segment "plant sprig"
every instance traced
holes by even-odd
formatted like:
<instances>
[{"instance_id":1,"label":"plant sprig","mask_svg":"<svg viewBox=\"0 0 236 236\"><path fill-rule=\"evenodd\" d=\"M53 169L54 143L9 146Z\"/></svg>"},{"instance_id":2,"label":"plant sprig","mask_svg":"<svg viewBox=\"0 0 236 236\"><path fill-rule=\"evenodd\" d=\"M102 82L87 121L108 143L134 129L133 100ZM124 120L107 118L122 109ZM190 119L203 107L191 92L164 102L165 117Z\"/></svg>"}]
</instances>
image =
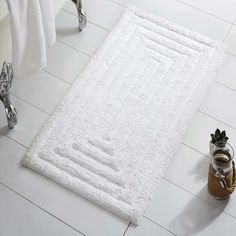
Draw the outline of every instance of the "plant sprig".
<instances>
[{"instance_id":1,"label":"plant sprig","mask_svg":"<svg viewBox=\"0 0 236 236\"><path fill-rule=\"evenodd\" d=\"M211 134L211 142L214 144L220 142L225 144L228 140L229 139L226 135L226 131L225 130L221 132L218 128L217 128L214 134Z\"/></svg>"}]
</instances>

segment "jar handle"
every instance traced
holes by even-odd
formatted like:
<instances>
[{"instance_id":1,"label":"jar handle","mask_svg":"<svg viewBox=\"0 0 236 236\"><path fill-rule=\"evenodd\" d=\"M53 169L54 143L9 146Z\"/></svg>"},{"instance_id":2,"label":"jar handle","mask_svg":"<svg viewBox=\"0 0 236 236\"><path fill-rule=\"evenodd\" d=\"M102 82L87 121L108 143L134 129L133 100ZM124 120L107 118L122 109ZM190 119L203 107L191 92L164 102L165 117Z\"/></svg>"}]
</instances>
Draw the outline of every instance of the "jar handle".
<instances>
[{"instance_id":1,"label":"jar handle","mask_svg":"<svg viewBox=\"0 0 236 236\"><path fill-rule=\"evenodd\" d=\"M229 192L231 193L235 190L236 186L236 174L235 163L236 162L232 161L233 171L232 186L233 187L229 188Z\"/></svg>"},{"instance_id":2,"label":"jar handle","mask_svg":"<svg viewBox=\"0 0 236 236\"><path fill-rule=\"evenodd\" d=\"M219 173L216 173L216 176L220 179L222 187L223 188L227 190L230 195L235 189L236 187L236 173L235 164L233 160L232 163L233 173L232 182L232 186L230 187L227 186L227 183L223 176Z\"/></svg>"}]
</instances>

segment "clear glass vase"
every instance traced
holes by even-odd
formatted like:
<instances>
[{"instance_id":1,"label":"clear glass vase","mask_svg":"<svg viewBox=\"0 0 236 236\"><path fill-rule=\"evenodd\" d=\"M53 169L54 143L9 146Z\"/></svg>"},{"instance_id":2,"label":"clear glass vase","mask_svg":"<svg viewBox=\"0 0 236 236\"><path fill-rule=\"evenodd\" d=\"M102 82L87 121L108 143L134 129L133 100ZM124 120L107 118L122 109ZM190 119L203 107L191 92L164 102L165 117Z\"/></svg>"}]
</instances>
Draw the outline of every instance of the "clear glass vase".
<instances>
[{"instance_id":1,"label":"clear glass vase","mask_svg":"<svg viewBox=\"0 0 236 236\"><path fill-rule=\"evenodd\" d=\"M211 162L214 169L220 173L225 173L232 169L232 165L234 157L234 150L232 146L228 143L221 142L217 142L211 146L210 152L211 156Z\"/></svg>"},{"instance_id":2,"label":"clear glass vase","mask_svg":"<svg viewBox=\"0 0 236 236\"><path fill-rule=\"evenodd\" d=\"M233 191L234 191L236 183L235 171L234 156L234 150L232 146L228 143L222 142L217 142L219 143L211 144L210 150L211 158L211 163L209 168L208 183L208 187L209 191L212 195L218 199L223 199L228 198Z\"/></svg>"}]
</instances>

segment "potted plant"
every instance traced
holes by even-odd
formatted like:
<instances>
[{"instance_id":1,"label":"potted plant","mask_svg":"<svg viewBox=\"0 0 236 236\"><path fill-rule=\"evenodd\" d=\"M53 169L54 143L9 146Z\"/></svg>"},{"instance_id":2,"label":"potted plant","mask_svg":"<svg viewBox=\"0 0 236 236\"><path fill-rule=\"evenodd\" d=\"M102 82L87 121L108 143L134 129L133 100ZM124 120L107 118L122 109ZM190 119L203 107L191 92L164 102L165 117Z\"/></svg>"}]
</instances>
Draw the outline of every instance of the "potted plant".
<instances>
[{"instance_id":1,"label":"potted plant","mask_svg":"<svg viewBox=\"0 0 236 236\"><path fill-rule=\"evenodd\" d=\"M209 148L211 151L212 146L215 145L224 147L227 142L229 138L226 135L226 134L225 130L221 132L220 129L216 128L218 129L216 129L214 134L211 134L211 139L209 144Z\"/></svg>"},{"instance_id":2,"label":"potted plant","mask_svg":"<svg viewBox=\"0 0 236 236\"><path fill-rule=\"evenodd\" d=\"M234 150L232 146L227 142L229 138L226 135L226 131L221 131L217 128L213 134L211 134L211 138L209 146L210 147L211 161L209 166L208 179L208 189L211 195L212 195L217 199L222 200L228 198L232 194L236 187L236 172L234 160Z\"/></svg>"}]
</instances>

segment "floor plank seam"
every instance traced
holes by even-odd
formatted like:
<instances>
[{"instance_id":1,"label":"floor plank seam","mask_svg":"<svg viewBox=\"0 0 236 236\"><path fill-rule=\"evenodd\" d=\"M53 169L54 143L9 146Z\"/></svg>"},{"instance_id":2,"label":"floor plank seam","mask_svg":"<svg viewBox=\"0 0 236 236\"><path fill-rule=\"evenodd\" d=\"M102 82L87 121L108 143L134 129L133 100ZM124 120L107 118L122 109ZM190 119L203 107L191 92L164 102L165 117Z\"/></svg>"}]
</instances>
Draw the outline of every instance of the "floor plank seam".
<instances>
[{"instance_id":1,"label":"floor plank seam","mask_svg":"<svg viewBox=\"0 0 236 236\"><path fill-rule=\"evenodd\" d=\"M218 210L219 210L219 213L223 213L227 215L236 220L236 216L233 215L227 212L223 209L219 207L216 206L209 201L207 201L204 199L195 194L194 194L190 191L184 188L170 180L165 177L161 177L165 180L171 184L172 184L178 188L179 188L189 194L205 203L213 207Z\"/></svg>"},{"instance_id":2,"label":"floor plank seam","mask_svg":"<svg viewBox=\"0 0 236 236\"><path fill-rule=\"evenodd\" d=\"M49 116L51 116L54 112L55 110L62 100L67 93L71 86L71 84L68 84L69 86L65 92L61 97L54 107L51 113L49 113L43 110L39 107L34 105L26 100L20 97L13 93L11 94L13 95L29 105L30 105L35 108L39 110Z\"/></svg>"},{"instance_id":3,"label":"floor plank seam","mask_svg":"<svg viewBox=\"0 0 236 236\"><path fill-rule=\"evenodd\" d=\"M62 41L58 39L57 38L57 42L58 42L74 50L87 56L90 58L94 55L90 55L85 52L82 51L74 47L69 44Z\"/></svg>"},{"instance_id":4,"label":"floor plank seam","mask_svg":"<svg viewBox=\"0 0 236 236\"><path fill-rule=\"evenodd\" d=\"M48 74L56 78L56 79L61 81L65 83L70 86L71 86L72 83L69 82L64 80L58 76L53 73L52 73L46 69L43 70L43 71Z\"/></svg>"},{"instance_id":5,"label":"floor plank seam","mask_svg":"<svg viewBox=\"0 0 236 236\"><path fill-rule=\"evenodd\" d=\"M216 81L215 82L215 83L221 86L223 86L223 87L228 89L234 92L236 92L236 89L230 87L220 82Z\"/></svg>"},{"instance_id":6,"label":"floor plank seam","mask_svg":"<svg viewBox=\"0 0 236 236\"><path fill-rule=\"evenodd\" d=\"M156 225L162 228L172 234L176 236L178 235L176 234L167 228L163 226L160 224L159 224L153 220L149 218L146 216L144 216L144 218Z\"/></svg>"},{"instance_id":7,"label":"floor plank seam","mask_svg":"<svg viewBox=\"0 0 236 236\"><path fill-rule=\"evenodd\" d=\"M56 219L67 226L75 231L81 235L86 236L86 235L81 232L61 219L38 205L29 199L25 197L13 189L9 187L1 182L0 181L0 185L1 185L17 195L33 205L38 208L52 217Z\"/></svg>"},{"instance_id":8,"label":"floor plank seam","mask_svg":"<svg viewBox=\"0 0 236 236\"><path fill-rule=\"evenodd\" d=\"M56 43L57 43L62 45L66 47L71 49L77 53L79 54L77 55L82 54L90 58L92 57L92 56L82 51L80 51L80 50L75 48L70 45L58 40L57 38Z\"/></svg>"},{"instance_id":9,"label":"floor plank seam","mask_svg":"<svg viewBox=\"0 0 236 236\"><path fill-rule=\"evenodd\" d=\"M211 158L209 157L211 156L209 156L206 154L205 154L202 152L196 149L190 145L186 144L184 141L180 143L187 147L200 154L204 156L203 157Z\"/></svg>"},{"instance_id":10,"label":"floor plank seam","mask_svg":"<svg viewBox=\"0 0 236 236\"><path fill-rule=\"evenodd\" d=\"M198 8L181 0L178 0L178 2L183 4L184 5L189 7L190 8L194 9L198 11L200 11L200 12L215 18L224 22L228 24L230 24L234 23L221 17L213 14L200 8ZM125 5L120 3L113 0L109 0L114 3L115 3L120 6L124 7L128 7Z\"/></svg>"},{"instance_id":11,"label":"floor plank seam","mask_svg":"<svg viewBox=\"0 0 236 236\"><path fill-rule=\"evenodd\" d=\"M232 52L228 52L228 50L226 53L235 58L236 58L236 54L235 56Z\"/></svg>"},{"instance_id":12,"label":"floor plank seam","mask_svg":"<svg viewBox=\"0 0 236 236\"><path fill-rule=\"evenodd\" d=\"M87 22L96 26L108 32L112 31L108 29L103 27L104 26L101 26L89 20L87 20ZM76 17L77 19L77 17L78 16L73 13L65 9L62 10L65 12L71 14L71 15Z\"/></svg>"},{"instance_id":13,"label":"floor plank seam","mask_svg":"<svg viewBox=\"0 0 236 236\"><path fill-rule=\"evenodd\" d=\"M236 219L236 216L229 214L231 213L226 212L220 208L216 207L215 205L210 202L205 200L205 199L202 198L197 195L194 194L188 190L175 183L171 181L165 177L162 178L170 183L174 184L175 186L180 188L186 192L194 196L203 201L216 208L220 210L226 214ZM204 158L207 157L210 161L210 156L207 155L194 148L193 147L182 142L183 145L203 155L204 156L200 158Z\"/></svg>"},{"instance_id":14,"label":"floor plank seam","mask_svg":"<svg viewBox=\"0 0 236 236\"><path fill-rule=\"evenodd\" d=\"M126 236L125 235L129 228L131 224L131 223L130 221L125 231L122 236Z\"/></svg>"},{"instance_id":15,"label":"floor plank seam","mask_svg":"<svg viewBox=\"0 0 236 236\"><path fill-rule=\"evenodd\" d=\"M236 128L225 122L221 120L220 120L217 118L213 116L212 116L209 114L203 111L199 110L197 111L201 113L202 113L202 114L207 116L221 123L226 126L227 126L232 129L236 130Z\"/></svg>"},{"instance_id":16,"label":"floor plank seam","mask_svg":"<svg viewBox=\"0 0 236 236\"><path fill-rule=\"evenodd\" d=\"M21 143L11 137L10 137L6 134L0 131L0 135L2 135L7 138L21 146L27 150L30 149L28 147Z\"/></svg>"},{"instance_id":17,"label":"floor plank seam","mask_svg":"<svg viewBox=\"0 0 236 236\"><path fill-rule=\"evenodd\" d=\"M230 24L234 23L221 17L211 13L205 10L194 6L190 4L183 1L184 0L179 0L181 3L189 7L199 11L215 18L217 18L217 19L229 24Z\"/></svg>"},{"instance_id":18,"label":"floor plank seam","mask_svg":"<svg viewBox=\"0 0 236 236\"><path fill-rule=\"evenodd\" d=\"M110 0L111 2L116 4L122 7L127 8L127 6L121 3L111 0Z\"/></svg>"},{"instance_id":19,"label":"floor plank seam","mask_svg":"<svg viewBox=\"0 0 236 236\"><path fill-rule=\"evenodd\" d=\"M233 26L233 24L232 22L223 40L224 43L227 38Z\"/></svg>"},{"instance_id":20,"label":"floor plank seam","mask_svg":"<svg viewBox=\"0 0 236 236\"><path fill-rule=\"evenodd\" d=\"M48 113L37 106L36 106L33 104L22 98L14 93L11 92L11 96L12 95L20 100L25 103L33 107L46 115L48 115L49 117L50 113Z\"/></svg>"}]
</instances>

